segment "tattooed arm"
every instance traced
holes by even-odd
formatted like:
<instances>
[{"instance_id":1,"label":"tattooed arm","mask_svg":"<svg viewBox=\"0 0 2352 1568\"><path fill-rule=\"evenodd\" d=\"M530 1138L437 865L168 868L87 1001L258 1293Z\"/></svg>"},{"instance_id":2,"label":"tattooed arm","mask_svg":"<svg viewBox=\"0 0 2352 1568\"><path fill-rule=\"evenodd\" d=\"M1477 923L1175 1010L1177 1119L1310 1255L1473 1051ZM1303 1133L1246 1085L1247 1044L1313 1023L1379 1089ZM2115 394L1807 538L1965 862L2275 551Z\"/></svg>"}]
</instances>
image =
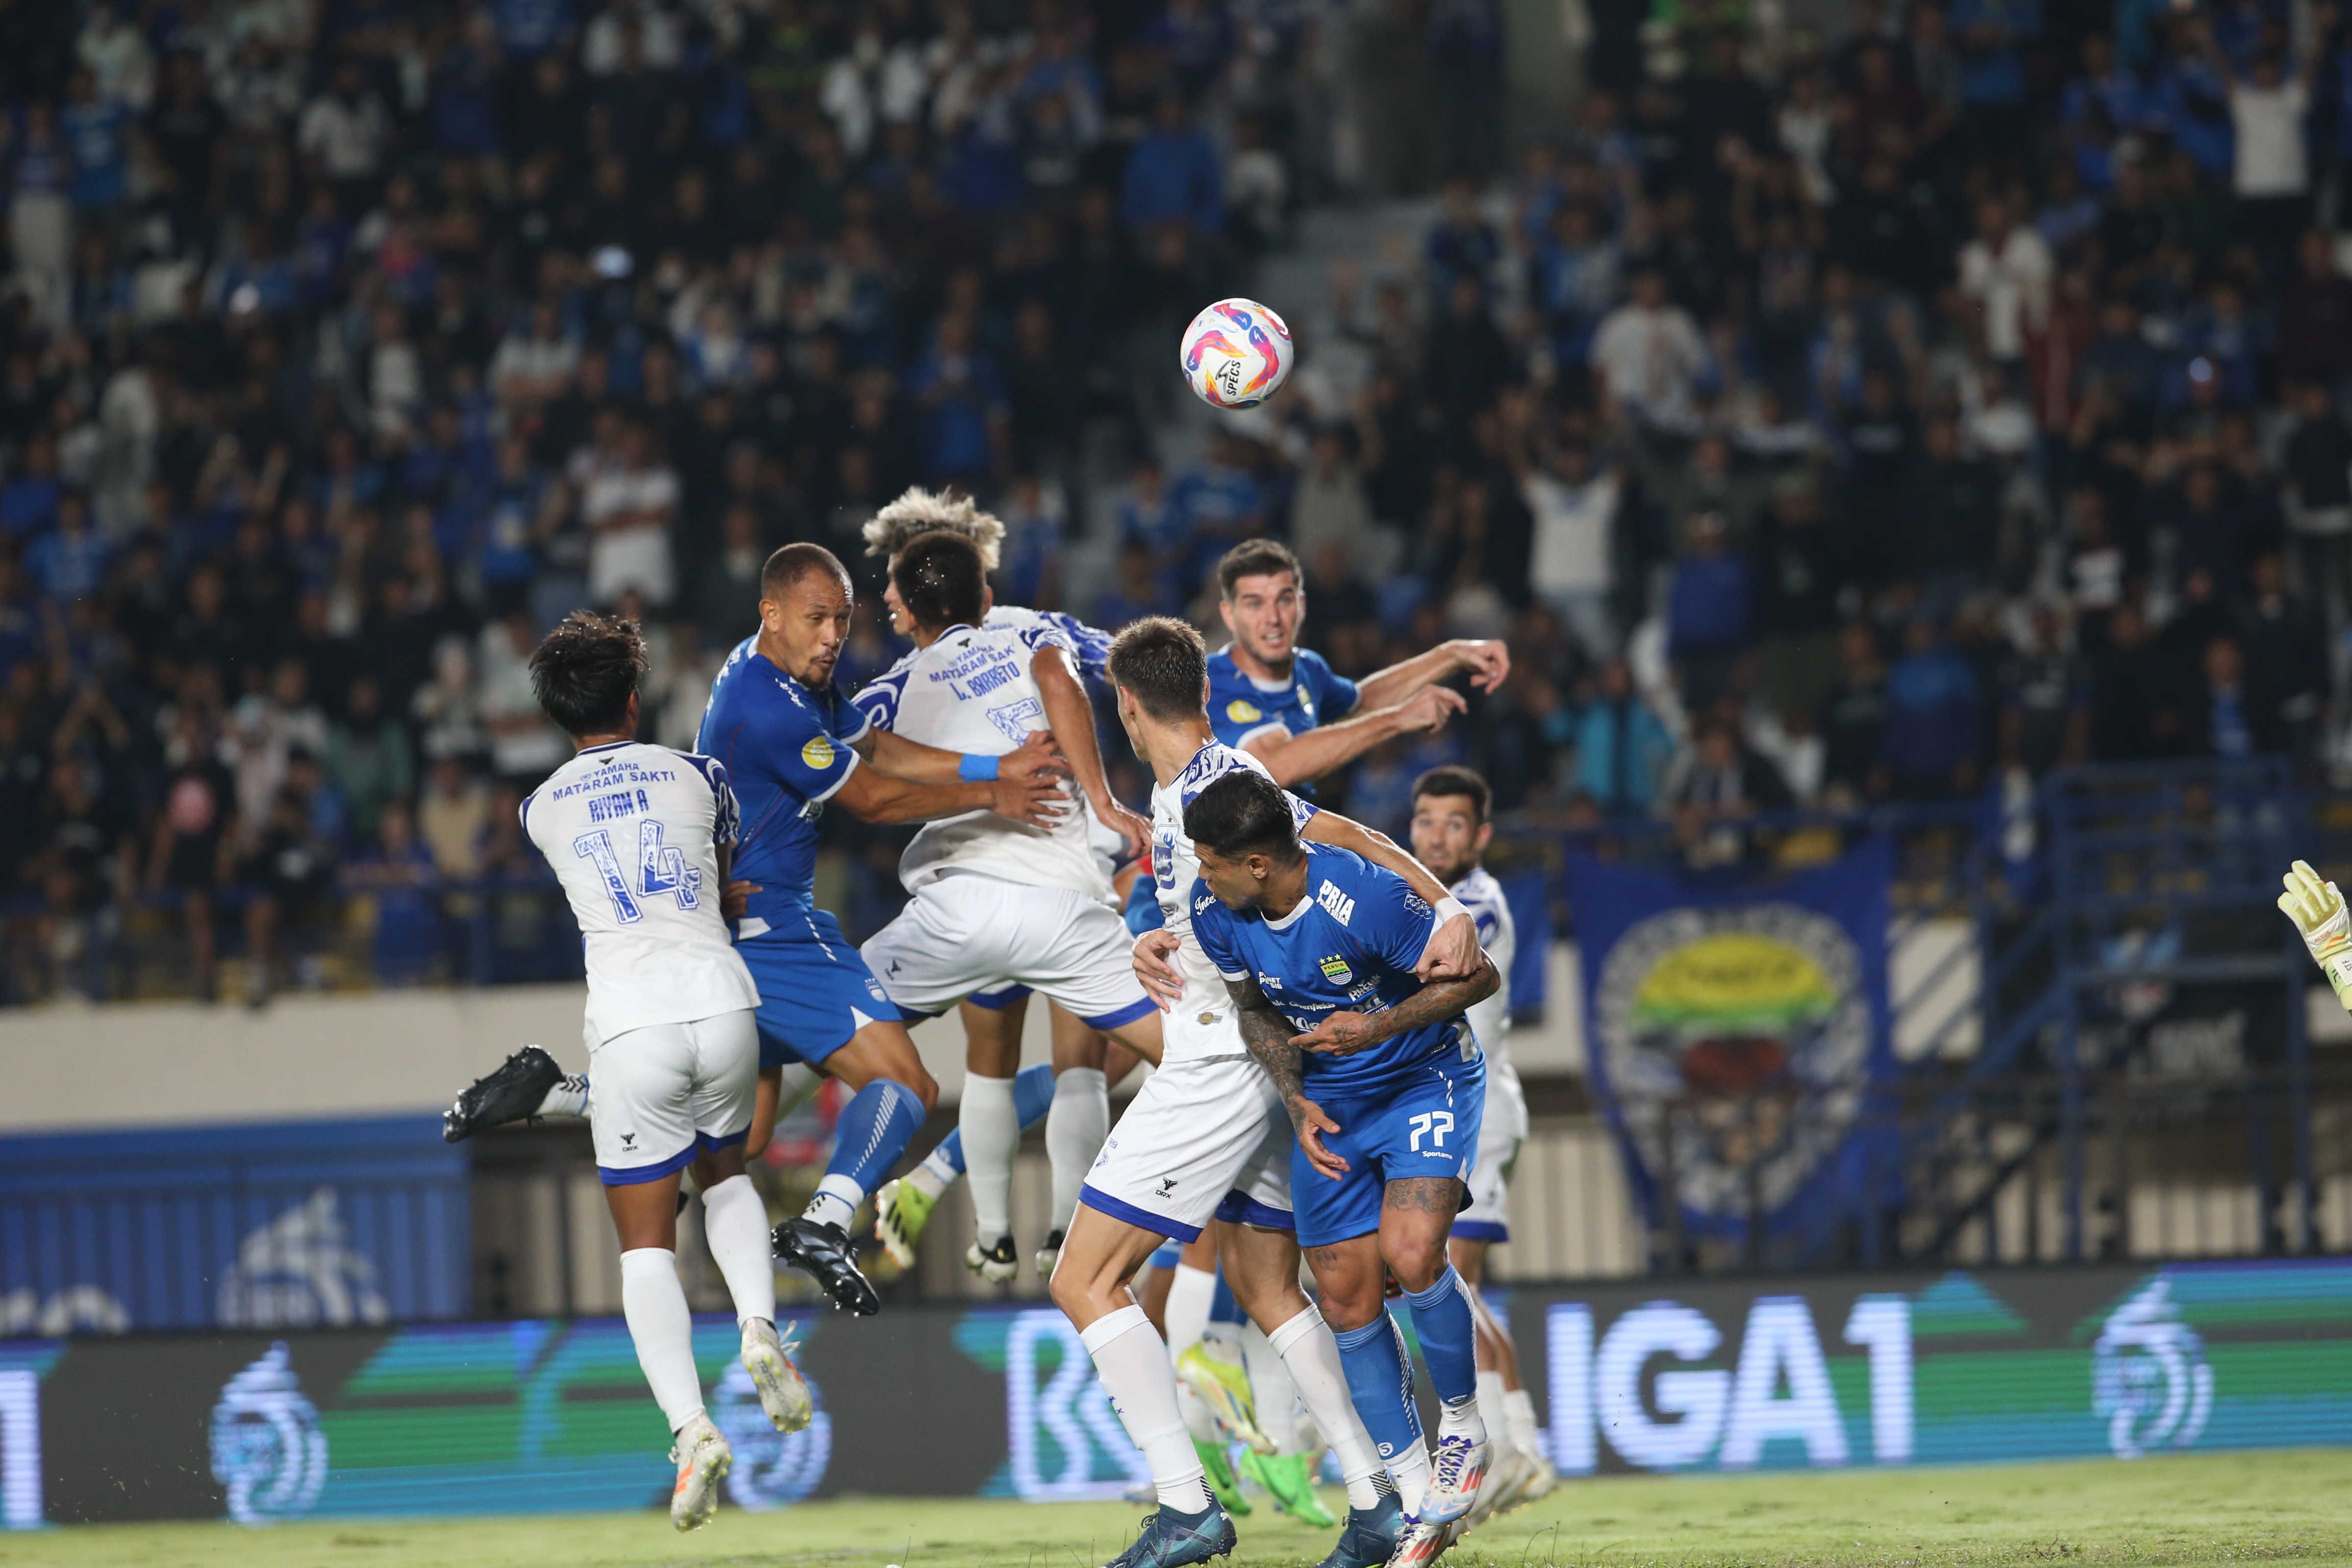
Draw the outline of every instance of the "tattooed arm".
<instances>
[{"instance_id":1,"label":"tattooed arm","mask_svg":"<svg viewBox=\"0 0 2352 1568\"><path fill-rule=\"evenodd\" d=\"M1329 1014L1310 1032L1289 1037L1287 1043L1298 1049L1333 1055L1352 1055L1411 1029L1461 1015L1469 1006L1496 993L1502 980L1492 960L1482 953L1479 969L1467 979L1430 984L1389 1010L1370 1015L1345 1011Z\"/></svg>"},{"instance_id":2,"label":"tattooed arm","mask_svg":"<svg viewBox=\"0 0 2352 1568\"><path fill-rule=\"evenodd\" d=\"M1254 975L1225 982L1236 1007L1236 1019L1245 1046L1275 1083L1304 1151L1316 1169L1335 1179L1348 1172L1347 1161L1322 1144L1322 1133L1340 1130L1303 1091L1301 1051L1293 1041L1291 1025L1268 1001Z\"/></svg>"}]
</instances>

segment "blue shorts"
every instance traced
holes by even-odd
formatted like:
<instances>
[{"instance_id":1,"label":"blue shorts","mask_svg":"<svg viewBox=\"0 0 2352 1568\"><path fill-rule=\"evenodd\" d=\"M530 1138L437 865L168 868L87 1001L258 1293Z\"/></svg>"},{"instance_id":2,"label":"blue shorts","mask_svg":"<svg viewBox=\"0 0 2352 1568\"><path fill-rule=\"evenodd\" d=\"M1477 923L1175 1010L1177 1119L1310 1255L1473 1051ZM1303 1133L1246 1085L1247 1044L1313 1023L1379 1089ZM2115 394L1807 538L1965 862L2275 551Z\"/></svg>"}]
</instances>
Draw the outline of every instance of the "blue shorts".
<instances>
[{"instance_id":1,"label":"blue shorts","mask_svg":"<svg viewBox=\"0 0 2352 1568\"><path fill-rule=\"evenodd\" d=\"M762 1070L796 1061L814 1067L844 1046L868 1022L902 1020L856 949L845 940L831 912L814 909L791 910L765 931L737 942L736 951L745 961L761 997L756 1014Z\"/></svg>"},{"instance_id":2,"label":"blue shorts","mask_svg":"<svg viewBox=\"0 0 2352 1568\"><path fill-rule=\"evenodd\" d=\"M1467 1181L1474 1166L1485 1101L1486 1064L1483 1056L1465 1062L1449 1049L1433 1055L1372 1095L1344 1101L1317 1100L1340 1131L1323 1135L1325 1146L1346 1159L1350 1169L1338 1179L1315 1170L1301 1149L1293 1150L1292 1196L1297 1241L1302 1247L1328 1245L1379 1231L1386 1183L1427 1175Z\"/></svg>"}]
</instances>

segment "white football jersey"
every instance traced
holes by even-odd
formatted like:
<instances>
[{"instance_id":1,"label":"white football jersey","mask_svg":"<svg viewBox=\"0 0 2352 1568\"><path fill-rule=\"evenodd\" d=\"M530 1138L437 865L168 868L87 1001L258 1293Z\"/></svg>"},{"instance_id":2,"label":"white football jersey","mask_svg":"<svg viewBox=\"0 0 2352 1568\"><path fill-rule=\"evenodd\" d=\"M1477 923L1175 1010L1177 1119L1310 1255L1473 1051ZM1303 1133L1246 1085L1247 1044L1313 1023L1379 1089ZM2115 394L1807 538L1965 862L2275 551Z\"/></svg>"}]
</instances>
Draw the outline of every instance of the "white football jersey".
<instances>
[{"instance_id":1,"label":"white football jersey","mask_svg":"<svg viewBox=\"0 0 2352 1568\"><path fill-rule=\"evenodd\" d=\"M1047 617L1031 610L993 611L982 627L952 626L928 647L913 650L853 699L877 726L926 745L960 752L1001 756L1018 748L1032 732L1051 728L1030 665L1040 648L1056 647L1076 657L1069 636ZM924 825L901 857L901 881L910 894L949 870L981 873L1024 885L1070 888L1110 904L1111 885L1092 848L1083 793L1072 787L1074 809L1052 828L1037 829L982 809Z\"/></svg>"},{"instance_id":2,"label":"white football jersey","mask_svg":"<svg viewBox=\"0 0 2352 1568\"><path fill-rule=\"evenodd\" d=\"M1502 976L1502 984L1493 995L1467 1009L1467 1018L1491 1065L1507 1062L1507 1042L1510 999L1509 978L1516 952L1515 927L1504 892L1496 879L1482 867L1475 868L1448 889L1472 913L1482 945Z\"/></svg>"},{"instance_id":3,"label":"white football jersey","mask_svg":"<svg viewBox=\"0 0 2352 1568\"><path fill-rule=\"evenodd\" d=\"M587 990L584 1037L591 1048L620 1034L652 1026L690 1022L759 1005L758 991L720 914L721 884L717 847L737 839L738 805L724 766L713 758L626 741L584 750L555 772L521 804L521 825L562 883L583 939Z\"/></svg>"},{"instance_id":4,"label":"white football jersey","mask_svg":"<svg viewBox=\"0 0 2352 1568\"><path fill-rule=\"evenodd\" d=\"M1211 784L1234 771L1244 768L1272 777L1265 764L1254 755L1212 741L1202 747L1171 783L1154 787L1150 798L1154 890L1166 927L1181 940L1174 963L1185 983L1184 994L1175 1012L1181 1017L1225 1016L1230 1007L1230 994L1217 966L1208 958L1194 935L1189 896L1199 873L1197 852L1183 825L1183 809ZM1216 1039L1195 1031L1170 1029L1163 1038L1164 1059L1213 1051ZM1294 795L1288 795L1296 825L1303 831L1318 808Z\"/></svg>"}]
</instances>

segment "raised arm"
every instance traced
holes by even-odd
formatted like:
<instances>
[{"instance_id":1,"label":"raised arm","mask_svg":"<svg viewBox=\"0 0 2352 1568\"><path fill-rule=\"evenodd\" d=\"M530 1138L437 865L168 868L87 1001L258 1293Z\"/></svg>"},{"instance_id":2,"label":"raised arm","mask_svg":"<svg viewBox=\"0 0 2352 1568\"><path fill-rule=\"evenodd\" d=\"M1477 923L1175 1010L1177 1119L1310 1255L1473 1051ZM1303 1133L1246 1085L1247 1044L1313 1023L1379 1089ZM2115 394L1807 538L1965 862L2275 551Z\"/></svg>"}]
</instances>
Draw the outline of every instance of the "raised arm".
<instances>
[{"instance_id":1,"label":"raised arm","mask_svg":"<svg viewBox=\"0 0 2352 1568\"><path fill-rule=\"evenodd\" d=\"M1497 689L1509 672L1508 647L1499 639L1451 639L1416 656L1383 668L1358 683L1359 701L1367 710L1397 705L1424 689L1465 669L1471 673L1473 686L1487 693Z\"/></svg>"},{"instance_id":2,"label":"raised arm","mask_svg":"<svg viewBox=\"0 0 2352 1568\"><path fill-rule=\"evenodd\" d=\"M1269 730L1248 739L1242 748L1263 761L1277 782L1286 787L1323 778L1396 735L1436 730L1467 706L1460 695L1446 688L1426 685L1404 700L1383 708L1360 700L1357 715L1295 735L1281 730Z\"/></svg>"},{"instance_id":3,"label":"raised arm","mask_svg":"<svg viewBox=\"0 0 2352 1568\"><path fill-rule=\"evenodd\" d=\"M1031 661L1031 675L1040 693L1053 741L1097 819L1122 837L1129 858L1146 854L1150 842L1150 824L1117 800L1108 782L1099 746L1094 711L1067 652L1059 646L1049 644L1038 649Z\"/></svg>"},{"instance_id":4,"label":"raised arm","mask_svg":"<svg viewBox=\"0 0 2352 1568\"><path fill-rule=\"evenodd\" d=\"M1348 850L1402 877L1416 894L1439 912L1439 925L1416 966L1416 974L1424 981L1460 980L1473 975L1483 954L1474 917L1417 858L1385 835L1330 811L1318 811L1300 831L1303 837Z\"/></svg>"}]
</instances>

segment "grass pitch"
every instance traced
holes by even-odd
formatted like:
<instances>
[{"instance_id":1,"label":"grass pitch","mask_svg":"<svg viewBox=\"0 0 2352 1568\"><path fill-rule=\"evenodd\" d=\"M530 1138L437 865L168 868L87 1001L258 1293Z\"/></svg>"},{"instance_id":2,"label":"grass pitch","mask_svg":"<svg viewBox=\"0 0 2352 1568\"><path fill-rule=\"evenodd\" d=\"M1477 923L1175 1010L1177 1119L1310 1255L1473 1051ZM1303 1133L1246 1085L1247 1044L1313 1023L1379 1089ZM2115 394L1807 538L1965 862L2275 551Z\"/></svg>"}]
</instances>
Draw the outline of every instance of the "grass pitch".
<instances>
[{"instance_id":1,"label":"grass pitch","mask_svg":"<svg viewBox=\"0 0 2352 1568\"><path fill-rule=\"evenodd\" d=\"M2025 1467L1671 1479L1629 1478L1568 1482L1547 1501L1489 1524L1448 1556L1458 1568L1769 1568L1779 1564L1979 1568L2059 1563L2178 1565L2273 1562L2352 1566L2352 1451L2299 1451ZM63 1568L751 1568L804 1564L831 1568L1095 1568L1130 1540L1140 1511L1119 1504L1029 1505L995 1500L843 1499L758 1516L726 1508L706 1531L681 1538L655 1512L413 1523L351 1521L246 1531L224 1524L75 1527L0 1538L0 1564ZM1321 1559L1334 1532L1305 1530L1261 1507L1244 1521L1232 1568L1302 1568Z\"/></svg>"}]
</instances>

